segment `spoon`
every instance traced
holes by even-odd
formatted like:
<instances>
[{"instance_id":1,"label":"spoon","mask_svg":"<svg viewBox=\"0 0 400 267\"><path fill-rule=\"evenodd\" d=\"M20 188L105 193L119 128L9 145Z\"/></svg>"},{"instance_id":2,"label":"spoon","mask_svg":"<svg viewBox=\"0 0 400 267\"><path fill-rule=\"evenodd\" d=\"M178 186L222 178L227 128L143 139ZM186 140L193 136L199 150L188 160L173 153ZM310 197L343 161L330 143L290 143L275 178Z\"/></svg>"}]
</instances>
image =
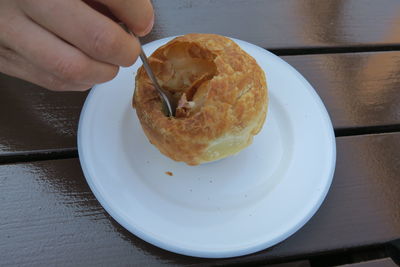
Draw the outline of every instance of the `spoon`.
<instances>
[{"instance_id":1,"label":"spoon","mask_svg":"<svg viewBox=\"0 0 400 267\"><path fill-rule=\"evenodd\" d=\"M143 63L146 72L151 80L159 95L160 96L163 108L163 112L166 116L171 117L175 116L175 113L177 105L172 96L168 91L162 89L157 80L148 62L147 56L146 55L142 47L139 37L136 36L124 23L120 22L119 21L119 25L128 33L134 37L136 37L139 43L141 51L140 53L140 57Z\"/></svg>"},{"instance_id":2,"label":"spoon","mask_svg":"<svg viewBox=\"0 0 400 267\"><path fill-rule=\"evenodd\" d=\"M156 89L162 101L164 114L168 116L169 117L173 117L176 109L176 104L169 92L167 92L160 87L156 78L148 62L147 57L145 54L139 39L140 49L141 47L140 57L143 63L143 65L154 86Z\"/></svg>"}]
</instances>

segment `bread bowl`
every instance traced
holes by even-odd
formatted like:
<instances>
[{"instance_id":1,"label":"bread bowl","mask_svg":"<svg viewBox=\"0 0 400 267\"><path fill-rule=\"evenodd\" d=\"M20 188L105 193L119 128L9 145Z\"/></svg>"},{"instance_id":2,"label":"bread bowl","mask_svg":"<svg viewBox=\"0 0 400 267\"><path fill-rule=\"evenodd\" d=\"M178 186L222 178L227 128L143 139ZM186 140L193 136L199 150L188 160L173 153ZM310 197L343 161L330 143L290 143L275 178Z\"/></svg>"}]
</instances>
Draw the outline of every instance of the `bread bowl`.
<instances>
[{"instance_id":1,"label":"bread bowl","mask_svg":"<svg viewBox=\"0 0 400 267\"><path fill-rule=\"evenodd\" d=\"M176 161L183 161L190 165L196 165L221 159L237 153L252 143L253 137L261 130L266 117L268 105L268 94L265 73L254 59L229 38L213 34L188 34L176 38L157 49L149 58L149 62L161 87L170 92L178 103L175 117L168 117L163 113L161 101L143 67L139 68L135 81L135 93L133 99L133 104L145 134L151 143L158 148L161 153Z\"/></svg>"}]
</instances>

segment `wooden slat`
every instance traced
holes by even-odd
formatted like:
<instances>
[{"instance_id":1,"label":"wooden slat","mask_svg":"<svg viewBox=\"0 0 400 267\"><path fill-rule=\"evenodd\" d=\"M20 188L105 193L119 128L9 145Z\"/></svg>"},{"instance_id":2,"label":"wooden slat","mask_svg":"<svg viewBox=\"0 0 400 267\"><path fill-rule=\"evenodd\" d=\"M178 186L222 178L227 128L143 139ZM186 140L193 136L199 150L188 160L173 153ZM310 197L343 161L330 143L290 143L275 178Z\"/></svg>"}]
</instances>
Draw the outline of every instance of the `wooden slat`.
<instances>
[{"instance_id":1,"label":"wooden slat","mask_svg":"<svg viewBox=\"0 0 400 267\"><path fill-rule=\"evenodd\" d=\"M365 53L318 55L288 56L283 58L295 67L307 78L317 91L327 107L333 122L335 129L389 125L400 124L400 52L379 52L375 53ZM0 155L16 152L53 149L67 149L76 146L76 132L80 111L87 93L59 93L51 92L25 82L0 74Z\"/></svg>"},{"instance_id":2,"label":"wooden slat","mask_svg":"<svg viewBox=\"0 0 400 267\"><path fill-rule=\"evenodd\" d=\"M87 93L75 92L52 92L15 78L10 77L0 73L0 154L6 154L12 152L20 152L36 150L59 149L70 148L76 146L76 137L79 115Z\"/></svg>"},{"instance_id":3,"label":"wooden slat","mask_svg":"<svg viewBox=\"0 0 400 267\"><path fill-rule=\"evenodd\" d=\"M275 264L259 265L261 267L309 267L311 266L309 262L310 261L304 260L302 261L289 262L285 263Z\"/></svg>"},{"instance_id":4,"label":"wooden slat","mask_svg":"<svg viewBox=\"0 0 400 267\"><path fill-rule=\"evenodd\" d=\"M251 255L238 258L217 260L192 258L174 254L157 248L135 237L108 216L93 196L84 179L77 159L58 160L4 165L0 165L0 258L3 265L88 265L125 265L134 264L141 266L204 264L221 264L258 262L264 264L273 261L288 261L292 259L332 251L383 243L400 237L400 133L391 134L345 137L337 139L338 156L337 167L333 183L327 198L317 213L301 230L285 241L267 250Z\"/></svg>"},{"instance_id":5,"label":"wooden slat","mask_svg":"<svg viewBox=\"0 0 400 267\"><path fill-rule=\"evenodd\" d=\"M153 0L156 11L156 23L153 31L146 40L151 40L193 32L217 33L249 41L265 48L289 48L355 46L363 45L370 46L400 44L399 26L400 20L400 2L396 0L327 0L323 1L307 0L302 1L296 0L200 0Z\"/></svg>"},{"instance_id":6,"label":"wooden slat","mask_svg":"<svg viewBox=\"0 0 400 267\"><path fill-rule=\"evenodd\" d=\"M342 265L339 267L397 267L398 265L390 258L385 258L381 259L374 260L368 261L366 261L358 263Z\"/></svg>"},{"instance_id":7,"label":"wooden slat","mask_svg":"<svg viewBox=\"0 0 400 267\"><path fill-rule=\"evenodd\" d=\"M400 52L378 52L376 53L361 53L341 54L323 55L289 56L283 58L305 76L305 77L314 87L324 102L327 107L334 124L335 129L380 126L385 125L400 124Z\"/></svg>"}]
</instances>

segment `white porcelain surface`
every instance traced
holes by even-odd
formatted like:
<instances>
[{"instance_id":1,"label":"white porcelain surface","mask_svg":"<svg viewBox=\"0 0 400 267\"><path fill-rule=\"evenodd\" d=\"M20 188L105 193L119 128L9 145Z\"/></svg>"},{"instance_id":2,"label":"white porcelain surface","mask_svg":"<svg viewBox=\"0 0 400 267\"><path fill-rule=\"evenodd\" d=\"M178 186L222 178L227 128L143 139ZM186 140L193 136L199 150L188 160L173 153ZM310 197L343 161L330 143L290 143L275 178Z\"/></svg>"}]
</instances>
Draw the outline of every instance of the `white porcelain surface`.
<instances>
[{"instance_id":1,"label":"white porcelain surface","mask_svg":"<svg viewBox=\"0 0 400 267\"><path fill-rule=\"evenodd\" d=\"M267 119L262 131L256 136L252 145L234 156L215 162L193 167L167 158L149 143L131 106L131 100L134 88L134 77L141 61L129 68L121 69L115 80L96 86L90 93L83 108L79 124L78 145L81 164L87 181L96 197L109 214L128 230L144 240L164 249L182 254L201 257L229 257L247 254L267 248L289 237L307 222L319 207L328 192L334 172L336 155L333 128L326 109L310 84L293 68L278 57L254 45L234 39L242 48L255 58L266 73L270 100ZM167 38L145 45L145 51L149 55L158 47L171 39ZM174 176L166 175L169 170Z\"/></svg>"}]
</instances>

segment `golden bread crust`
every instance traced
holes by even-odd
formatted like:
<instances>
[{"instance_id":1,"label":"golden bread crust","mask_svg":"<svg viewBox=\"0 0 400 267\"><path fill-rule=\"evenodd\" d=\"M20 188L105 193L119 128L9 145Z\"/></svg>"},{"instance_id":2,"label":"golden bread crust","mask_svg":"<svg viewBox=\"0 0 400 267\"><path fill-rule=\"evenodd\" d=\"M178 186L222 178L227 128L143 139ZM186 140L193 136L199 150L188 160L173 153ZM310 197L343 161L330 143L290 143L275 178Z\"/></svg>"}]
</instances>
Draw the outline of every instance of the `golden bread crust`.
<instances>
[{"instance_id":1,"label":"golden bread crust","mask_svg":"<svg viewBox=\"0 0 400 267\"><path fill-rule=\"evenodd\" d=\"M268 100L265 74L256 61L231 40L222 36L211 34L189 34L176 38L158 49L149 57L149 61L162 87L170 91L174 91L180 103L176 117L168 118L163 114L161 102L157 93L143 67L139 68L136 78L136 89L133 102L143 129L150 142L154 145L165 155L177 161L183 161L190 165L195 165L220 159L238 152L250 144L253 138L261 129L266 116Z\"/></svg>"}]
</instances>

